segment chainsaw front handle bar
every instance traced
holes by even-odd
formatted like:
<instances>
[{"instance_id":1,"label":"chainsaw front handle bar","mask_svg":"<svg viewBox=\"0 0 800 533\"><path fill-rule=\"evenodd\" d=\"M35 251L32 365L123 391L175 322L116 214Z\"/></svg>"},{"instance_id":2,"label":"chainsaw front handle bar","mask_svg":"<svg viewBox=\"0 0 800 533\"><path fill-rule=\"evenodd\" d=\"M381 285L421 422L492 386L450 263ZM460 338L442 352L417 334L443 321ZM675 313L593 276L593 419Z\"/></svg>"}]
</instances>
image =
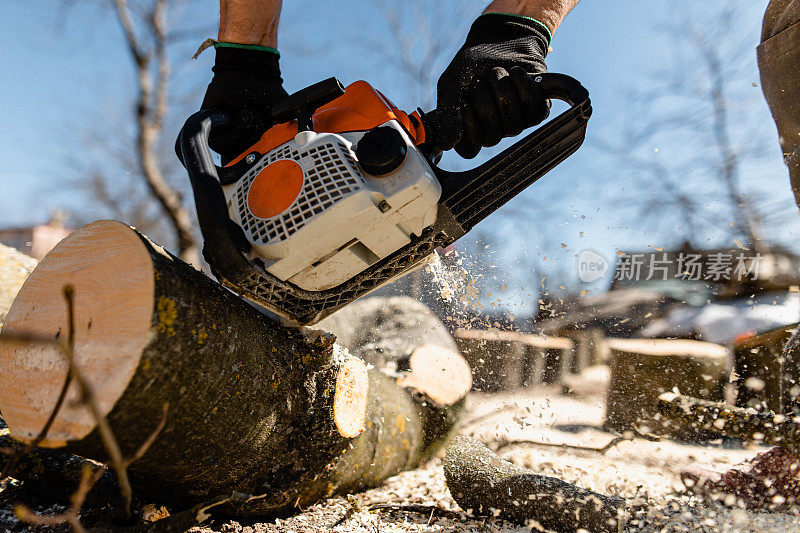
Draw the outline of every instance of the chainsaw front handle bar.
<instances>
[{"instance_id":1,"label":"chainsaw front handle bar","mask_svg":"<svg viewBox=\"0 0 800 533\"><path fill-rule=\"evenodd\" d=\"M535 83L539 83L546 99L555 99L563 101L573 107L580 104L584 101L589 99L589 94L579 81L567 75L555 73L545 73L532 76Z\"/></svg>"},{"instance_id":2,"label":"chainsaw front handle bar","mask_svg":"<svg viewBox=\"0 0 800 533\"><path fill-rule=\"evenodd\" d=\"M209 136L213 128L228 128L232 122L231 118L224 114L210 110L201 110L188 118L177 139L175 148L177 156L186 169L191 182L200 229L204 238L203 255L220 281L225 283L229 276L223 273L243 273L251 270L251 266L243 254L250 246L241 229L230 220L227 205L219 179L223 169L214 164L209 146Z\"/></svg>"}]
</instances>

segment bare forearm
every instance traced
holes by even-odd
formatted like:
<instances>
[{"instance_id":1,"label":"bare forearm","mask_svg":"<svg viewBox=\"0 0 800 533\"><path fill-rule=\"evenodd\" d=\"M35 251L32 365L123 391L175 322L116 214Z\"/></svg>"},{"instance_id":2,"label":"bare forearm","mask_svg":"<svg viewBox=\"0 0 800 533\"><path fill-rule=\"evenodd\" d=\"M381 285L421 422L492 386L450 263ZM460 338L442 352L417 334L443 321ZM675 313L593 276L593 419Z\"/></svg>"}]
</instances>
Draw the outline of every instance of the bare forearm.
<instances>
[{"instance_id":1,"label":"bare forearm","mask_svg":"<svg viewBox=\"0 0 800 533\"><path fill-rule=\"evenodd\" d=\"M220 24L218 40L226 42L264 46L276 48L277 42L278 24L283 0L220 0Z\"/></svg>"},{"instance_id":2,"label":"bare forearm","mask_svg":"<svg viewBox=\"0 0 800 533\"><path fill-rule=\"evenodd\" d=\"M486 9L483 13L504 13L521 15L533 18L545 24L549 29L551 33L555 32L561 22L572 9L577 4L579 0L494 0Z\"/></svg>"}]
</instances>

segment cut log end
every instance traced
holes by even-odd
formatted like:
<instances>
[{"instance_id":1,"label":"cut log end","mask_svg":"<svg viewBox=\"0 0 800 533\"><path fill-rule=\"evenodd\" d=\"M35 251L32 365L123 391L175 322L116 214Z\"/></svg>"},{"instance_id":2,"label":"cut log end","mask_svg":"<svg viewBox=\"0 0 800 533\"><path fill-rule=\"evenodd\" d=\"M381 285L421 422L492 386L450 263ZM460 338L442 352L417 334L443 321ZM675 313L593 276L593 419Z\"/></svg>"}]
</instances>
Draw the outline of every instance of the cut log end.
<instances>
[{"instance_id":1,"label":"cut log end","mask_svg":"<svg viewBox=\"0 0 800 533\"><path fill-rule=\"evenodd\" d=\"M359 359L350 356L342 365L337 376L333 404L333 415L335 424L341 436L348 438L355 438L365 430L365 424L369 384L367 366Z\"/></svg>"},{"instance_id":2,"label":"cut log end","mask_svg":"<svg viewBox=\"0 0 800 533\"><path fill-rule=\"evenodd\" d=\"M410 371L404 374L398 378L398 385L411 388L429 398L438 404L446 406L454 404L463 398L468 393L472 386L472 376L470 368L466 361L458 352L438 345L426 344L415 349L410 358L409 363Z\"/></svg>"},{"instance_id":3,"label":"cut log end","mask_svg":"<svg viewBox=\"0 0 800 533\"><path fill-rule=\"evenodd\" d=\"M45 257L24 284L7 315L3 328L3 334L30 334L64 341L67 334L67 309L62 293L64 285L70 284L74 287L75 333L75 361L82 375L92 385L98 406L103 414L108 414L133 377L150 334L154 294L154 275L149 252L135 231L121 222L101 221L84 227L68 236ZM4 418L18 440L29 441L39 433L53 410L68 372L68 366L63 352L55 345L28 346L17 343L2 343L0 347L0 400ZM94 419L81 404L77 385L73 383L43 445L55 446L84 437L95 427Z\"/></svg>"}]
</instances>

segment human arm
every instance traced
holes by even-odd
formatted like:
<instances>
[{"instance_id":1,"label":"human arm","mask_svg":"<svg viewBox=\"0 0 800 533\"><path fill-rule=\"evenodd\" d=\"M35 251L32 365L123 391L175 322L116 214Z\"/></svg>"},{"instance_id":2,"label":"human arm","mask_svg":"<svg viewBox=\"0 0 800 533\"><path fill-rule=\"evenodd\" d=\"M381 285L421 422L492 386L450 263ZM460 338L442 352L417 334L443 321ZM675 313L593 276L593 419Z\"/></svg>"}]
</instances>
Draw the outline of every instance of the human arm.
<instances>
[{"instance_id":1,"label":"human arm","mask_svg":"<svg viewBox=\"0 0 800 533\"><path fill-rule=\"evenodd\" d=\"M517 136L522 130L544 121L549 113L549 105L538 85L532 81L533 75L547 71L545 60L553 32L578 0L494 0L473 24L465 42L441 77L438 84L437 110L430 117L439 148L443 150L454 148L464 158L474 158L482 147L495 146L502 138Z\"/></svg>"},{"instance_id":2,"label":"human arm","mask_svg":"<svg viewBox=\"0 0 800 533\"><path fill-rule=\"evenodd\" d=\"M226 131L211 136L210 143L212 148L229 161L253 143L268 125L267 110L275 103L288 95L283 88L279 64L280 55L277 49L278 25L282 4L282 0L220 0L220 23L213 78L207 89L201 108L222 111L233 118L233 126Z\"/></svg>"},{"instance_id":3,"label":"human arm","mask_svg":"<svg viewBox=\"0 0 800 533\"><path fill-rule=\"evenodd\" d=\"M496 13L515 14L535 19L545 24L552 35L569 12L577 5L579 0L494 0L484 11L484 13Z\"/></svg>"},{"instance_id":4,"label":"human arm","mask_svg":"<svg viewBox=\"0 0 800 533\"><path fill-rule=\"evenodd\" d=\"M282 5L282 0L220 0L220 24L218 38L219 42L227 42L268 47L277 49L278 26Z\"/></svg>"}]
</instances>

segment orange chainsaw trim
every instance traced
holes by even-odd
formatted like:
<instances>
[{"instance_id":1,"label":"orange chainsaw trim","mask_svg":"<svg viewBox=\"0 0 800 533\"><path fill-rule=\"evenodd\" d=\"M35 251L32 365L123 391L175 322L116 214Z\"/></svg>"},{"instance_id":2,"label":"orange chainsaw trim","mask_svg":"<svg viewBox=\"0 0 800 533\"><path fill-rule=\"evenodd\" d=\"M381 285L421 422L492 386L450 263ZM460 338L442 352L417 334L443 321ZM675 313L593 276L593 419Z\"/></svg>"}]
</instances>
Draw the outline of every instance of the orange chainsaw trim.
<instances>
[{"instance_id":1,"label":"orange chainsaw trim","mask_svg":"<svg viewBox=\"0 0 800 533\"><path fill-rule=\"evenodd\" d=\"M249 190L247 200L248 208L253 215L261 219L271 218L279 215L289 209L301 192L303 185L303 171L301 166L294 161L287 159L282 159L272 163L263 169L255 178Z\"/></svg>"},{"instance_id":2,"label":"orange chainsaw trim","mask_svg":"<svg viewBox=\"0 0 800 533\"><path fill-rule=\"evenodd\" d=\"M318 133L340 133L371 130L391 120L397 120L405 129L417 146L425 142L425 130L418 112L414 112L410 115L398 109L391 101L365 81L356 81L347 87L344 94L319 109L312 115L312 129ZM266 131L256 143L225 166L229 167L236 164L248 154L257 152L263 155L289 141L298 133L298 121L293 121L276 125Z\"/></svg>"}]
</instances>

